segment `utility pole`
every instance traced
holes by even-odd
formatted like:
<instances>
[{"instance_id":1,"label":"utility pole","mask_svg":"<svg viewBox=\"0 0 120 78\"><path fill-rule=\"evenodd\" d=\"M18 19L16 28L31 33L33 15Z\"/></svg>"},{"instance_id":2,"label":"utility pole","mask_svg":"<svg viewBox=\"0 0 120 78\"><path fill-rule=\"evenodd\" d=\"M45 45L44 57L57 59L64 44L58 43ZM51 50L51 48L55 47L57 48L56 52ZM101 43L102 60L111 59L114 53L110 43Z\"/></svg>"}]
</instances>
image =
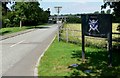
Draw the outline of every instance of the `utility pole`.
<instances>
[{"instance_id":1,"label":"utility pole","mask_svg":"<svg viewBox=\"0 0 120 78\"><path fill-rule=\"evenodd\" d=\"M54 7L57 12L57 24L59 20L59 14L62 7L60 6L56 6Z\"/></svg>"},{"instance_id":2,"label":"utility pole","mask_svg":"<svg viewBox=\"0 0 120 78\"><path fill-rule=\"evenodd\" d=\"M58 26L58 41L60 41L60 34L59 21L59 17L60 9L63 7L59 6L56 6L54 7L57 12L57 17L56 21Z\"/></svg>"}]
</instances>

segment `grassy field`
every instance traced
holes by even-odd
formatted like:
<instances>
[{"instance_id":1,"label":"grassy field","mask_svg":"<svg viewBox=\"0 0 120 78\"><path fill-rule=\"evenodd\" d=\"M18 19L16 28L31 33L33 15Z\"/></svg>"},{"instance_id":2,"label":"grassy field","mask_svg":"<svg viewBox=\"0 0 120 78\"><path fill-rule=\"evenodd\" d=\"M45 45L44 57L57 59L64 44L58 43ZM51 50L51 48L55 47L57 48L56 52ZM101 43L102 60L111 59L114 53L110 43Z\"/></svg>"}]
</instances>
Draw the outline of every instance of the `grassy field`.
<instances>
[{"instance_id":1,"label":"grassy field","mask_svg":"<svg viewBox=\"0 0 120 78\"><path fill-rule=\"evenodd\" d=\"M4 35L13 33L26 30L28 29L32 29L36 27L37 28L42 26L49 25L47 24L43 25L33 26L22 26L22 28L18 27L9 27L0 29L0 35Z\"/></svg>"},{"instance_id":2,"label":"grassy field","mask_svg":"<svg viewBox=\"0 0 120 78\"><path fill-rule=\"evenodd\" d=\"M68 30L69 37L68 38L70 42L82 43L81 40L82 42L81 37L81 24L66 24L65 23L64 28L67 28L71 30ZM99 47L106 47L107 45L107 39L104 38L92 37L85 36L85 42L87 43L84 43L88 46L91 45ZM112 26L112 32L116 32L114 33L119 32L115 29L117 29L118 23L113 23ZM66 31L63 31L61 34L61 37L64 41L66 38ZM113 34L112 37L114 39L120 38L120 35ZM117 43L113 41L113 45ZM72 30L79 30L77 31L70 31ZM74 37L75 36L77 37Z\"/></svg>"},{"instance_id":3,"label":"grassy field","mask_svg":"<svg viewBox=\"0 0 120 78\"><path fill-rule=\"evenodd\" d=\"M107 54L108 54L105 48L101 48L91 47L86 47L86 63L82 63L81 60L81 44L80 46L70 43L62 42L64 41L58 42L57 39L56 39L49 48L46 52L45 54L41 59L40 63L38 67L38 72L39 76L115 76L119 77L120 75L120 56L119 58L120 53L116 52L113 52L113 67L109 68L108 65L108 59ZM78 67L73 67L69 66L72 64L78 64ZM85 71L88 71L89 69L90 73Z\"/></svg>"}]
</instances>

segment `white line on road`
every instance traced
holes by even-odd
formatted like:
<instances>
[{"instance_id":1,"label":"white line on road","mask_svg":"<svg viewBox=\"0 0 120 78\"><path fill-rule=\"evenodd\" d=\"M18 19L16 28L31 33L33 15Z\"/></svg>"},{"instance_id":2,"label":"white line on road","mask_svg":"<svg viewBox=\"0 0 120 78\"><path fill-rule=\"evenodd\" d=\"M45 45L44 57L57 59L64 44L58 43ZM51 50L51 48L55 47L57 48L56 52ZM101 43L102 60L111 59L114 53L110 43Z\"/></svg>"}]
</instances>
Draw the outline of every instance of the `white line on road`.
<instances>
[{"instance_id":1,"label":"white line on road","mask_svg":"<svg viewBox=\"0 0 120 78\"><path fill-rule=\"evenodd\" d=\"M23 40L10 46L11 47L13 47L23 42L24 41L26 40Z\"/></svg>"},{"instance_id":2,"label":"white line on road","mask_svg":"<svg viewBox=\"0 0 120 78\"><path fill-rule=\"evenodd\" d=\"M34 72L34 76L36 76L36 78L39 78L37 77L38 75L38 68L37 68L39 65L39 63L41 59L44 55L44 54L53 42L55 40L56 36L55 34L55 36L46 48L43 52L41 56L39 57L35 66Z\"/></svg>"}]
</instances>

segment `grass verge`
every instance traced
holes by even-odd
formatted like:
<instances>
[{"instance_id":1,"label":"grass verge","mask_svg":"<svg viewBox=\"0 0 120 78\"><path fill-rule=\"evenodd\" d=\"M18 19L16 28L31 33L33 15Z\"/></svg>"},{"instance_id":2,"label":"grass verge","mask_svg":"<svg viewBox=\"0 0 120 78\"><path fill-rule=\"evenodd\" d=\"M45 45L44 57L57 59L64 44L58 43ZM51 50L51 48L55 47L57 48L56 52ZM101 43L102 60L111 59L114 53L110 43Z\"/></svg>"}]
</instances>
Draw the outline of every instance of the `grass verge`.
<instances>
[{"instance_id":1,"label":"grass verge","mask_svg":"<svg viewBox=\"0 0 120 78\"><path fill-rule=\"evenodd\" d=\"M49 48L41 59L40 63L38 67L38 72L39 76L120 76L120 62L119 51L118 53L114 51L113 54L113 67L109 68L108 67L108 63L107 65L108 60L107 53L106 49L102 48L90 47L86 47L86 63L82 63L81 60L81 45L79 46L71 43L59 42L56 39ZM78 67L70 67L71 64L78 64ZM90 73L86 72L84 72L88 70L92 70L91 71Z\"/></svg>"},{"instance_id":2,"label":"grass verge","mask_svg":"<svg viewBox=\"0 0 120 78\"><path fill-rule=\"evenodd\" d=\"M13 33L26 30L29 29L37 28L41 28L42 27L43 29L43 26L49 25L47 24L44 25L32 26L22 26L22 28L18 27L13 27L1 28L0 31L0 35L4 35Z\"/></svg>"}]
</instances>

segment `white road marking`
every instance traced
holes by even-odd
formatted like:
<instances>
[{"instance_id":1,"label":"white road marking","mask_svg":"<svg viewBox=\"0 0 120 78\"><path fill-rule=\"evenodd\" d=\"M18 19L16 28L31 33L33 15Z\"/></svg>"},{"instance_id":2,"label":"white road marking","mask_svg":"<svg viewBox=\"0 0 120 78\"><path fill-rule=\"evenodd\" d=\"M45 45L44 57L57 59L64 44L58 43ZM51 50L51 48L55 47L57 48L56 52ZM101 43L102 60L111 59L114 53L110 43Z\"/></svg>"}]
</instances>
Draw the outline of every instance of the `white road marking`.
<instances>
[{"instance_id":1,"label":"white road marking","mask_svg":"<svg viewBox=\"0 0 120 78\"><path fill-rule=\"evenodd\" d=\"M23 42L24 41L26 40L23 40L10 46L11 47L13 47Z\"/></svg>"},{"instance_id":2,"label":"white road marking","mask_svg":"<svg viewBox=\"0 0 120 78\"><path fill-rule=\"evenodd\" d=\"M55 34L55 36L46 48L38 59L34 69L34 76L38 78L37 75L38 77L38 69L39 63L41 59L44 55L47 50L53 42L55 40L56 36Z\"/></svg>"}]
</instances>

